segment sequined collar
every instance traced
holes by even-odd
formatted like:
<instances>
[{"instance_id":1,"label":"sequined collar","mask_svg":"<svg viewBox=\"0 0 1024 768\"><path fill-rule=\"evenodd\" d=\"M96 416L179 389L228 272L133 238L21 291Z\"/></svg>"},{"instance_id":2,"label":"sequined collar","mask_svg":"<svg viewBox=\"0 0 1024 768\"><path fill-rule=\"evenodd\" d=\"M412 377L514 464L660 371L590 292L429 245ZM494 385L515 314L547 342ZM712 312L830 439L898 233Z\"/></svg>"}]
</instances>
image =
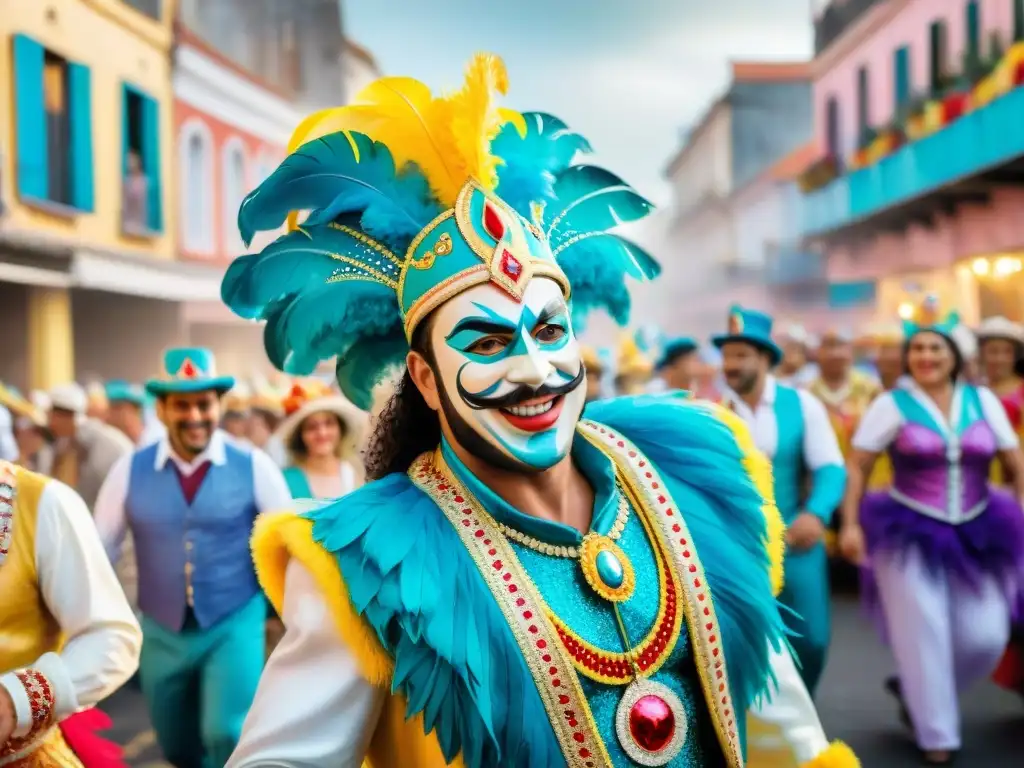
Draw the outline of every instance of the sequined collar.
<instances>
[{"instance_id":1,"label":"sequined collar","mask_svg":"<svg viewBox=\"0 0 1024 768\"><path fill-rule=\"evenodd\" d=\"M578 546L583 538L579 531L567 525L534 517L517 510L499 496L473 475L446 441L442 441L441 450L446 464L495 520L541 541L558 546ZM614 523L618 512L618 494L615 484L615 469L611 460L577 432L572 449L572 458L577 467L588 481L595 492L594 510L590 530L606 535Z\"/></svg>"}]
</instances>

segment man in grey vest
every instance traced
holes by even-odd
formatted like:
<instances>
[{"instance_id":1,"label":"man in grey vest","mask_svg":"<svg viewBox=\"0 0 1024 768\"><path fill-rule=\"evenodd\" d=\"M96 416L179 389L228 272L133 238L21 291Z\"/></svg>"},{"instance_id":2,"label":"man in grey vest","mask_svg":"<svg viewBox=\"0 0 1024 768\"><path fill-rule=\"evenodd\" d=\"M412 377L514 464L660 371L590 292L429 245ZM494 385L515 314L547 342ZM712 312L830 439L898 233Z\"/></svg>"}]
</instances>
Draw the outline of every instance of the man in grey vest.
<instances>
[{"instance_id":1,"label":"man in grey vest","mask_svg":"<svg viewBox=\"0 0 1024 768\"><path fill-rule=\"evenodd\" d=\"M234 748L257 686L264 660L264 629L267 607L255 575L249 552L249 537L257 514L290 508L291 498L281 472L266 454L234 443L218 430L221 396L235 384L233 378L215 375L213 353L200 347L167 350L164 357L165 378L147 382L147 391L158 399L157 411L168 432L162 440L136 451L115 466L101 489L94 516L109 555L116 560L126 531L134 536L139 572L139 604L144 637L140 673L156 736L167 760L178 768L210 768L224 765Z\"/></svg>"}]
</instances>

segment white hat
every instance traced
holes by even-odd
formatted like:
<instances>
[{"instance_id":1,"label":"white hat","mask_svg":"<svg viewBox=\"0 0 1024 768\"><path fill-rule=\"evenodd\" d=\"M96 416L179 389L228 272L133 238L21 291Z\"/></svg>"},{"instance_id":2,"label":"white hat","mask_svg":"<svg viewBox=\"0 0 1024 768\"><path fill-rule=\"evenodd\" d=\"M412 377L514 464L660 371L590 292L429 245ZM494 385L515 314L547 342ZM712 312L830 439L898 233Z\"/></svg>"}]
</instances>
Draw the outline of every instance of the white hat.
<instances>
[{"instance_id":1,"label":"white hat","mask_svg":"<svg viewBox=\"0 0 1024 768\"><path fill-rule=\"evenodd\" d=\"M72 382L53 387L49 393L50 409L59 409L69 411L76 414L84 415L88 409L89 399L85 389L78 384Z\"/></svg>"},{"instance_id":2,"label":"white hat","mask_svg":"<svg viewBox=\"0 0 1024 768\"><path fill-rule=\"evenodd\" d=\"M357 456L367 430L369 419L368 414L361 410L341 395L333 395L317 397L304 397L300 387L295 386L291 397L286 400L285 407L288 414L275 431L275 435L287 449L290 445L296 432L307 417L317 413L332 413L340 419L344 427L344 434L342 440L342 459L351 459Z\"/></svg>"},{"instance_id":3,"label":"white hat","mask_svg":"<svg viewBox=\"0 0 1024 768\"><path fill-rule=\"evenodd\" d=\"M951 338L958 348L961 354L965 360L972 360L977 357L978 349L978 342L973 331L967 326L963 324L959 324L954 327L950 333Z\"/></svg>"},{"instance_id":4,"label":"white hat","mask_svg":"<svg viewBox=\"0 0 1024 768\"><path fill-rule=\"evenodd\" d=\"M810 340L809 334L804 326L796 323L788 323L778 332L778 337L780 341L789 341L800 344L807 345Z\"/></svg>"},{"instance_id":5,"label":"white hat","mask_svg":"<svg viewBox=\"0 0 1024 768\"><path fill-rule=\"evenodd\" d=\"M986 318L979 326L976 334L979 341L983 342L987 340L1002 339L1012 341L1024 346L1024 326L1001 316Z\"/></svg>"}]
</instances>

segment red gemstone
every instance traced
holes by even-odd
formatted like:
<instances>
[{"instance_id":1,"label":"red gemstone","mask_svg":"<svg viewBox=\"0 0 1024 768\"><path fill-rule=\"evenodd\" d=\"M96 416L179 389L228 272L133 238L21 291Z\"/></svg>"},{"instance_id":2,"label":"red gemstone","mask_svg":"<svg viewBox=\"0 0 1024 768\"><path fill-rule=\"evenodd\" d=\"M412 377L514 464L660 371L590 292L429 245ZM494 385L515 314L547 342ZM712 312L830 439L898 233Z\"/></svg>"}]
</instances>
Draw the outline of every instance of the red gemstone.
<instances>
[{"instance_id":1,"label":"red gemstone","mask_svg":"<svg viewBox=\"0 0 1024 768\"><path fill-rule=\"evenodd\" d=\"M198 372L191 360L186 360L182 366L180 373L181 377L188 379L196 378Z\"/></svg>"},{"instance_id":2,"label":"red gemstone","mask_svg":"<svg viewBox=\"0 0 1024 768\"><path fill-rule=\"evenodd\" d=\"M501 240L505 232L505 226L500 216L497 211L489 202L485 202L484 207L484 226L487 233L497 241Z\"/></svg>"},{"instance_id":3,"label":"red gemstone","mask_svg":"<svg viewBox=\"0 0 1024 768\"><path fill-rule=\"evenodd\" d=\"M500 266L502 273L514 281L518 281L522 271L522 265L507 249L503 249L501 262Z\"/></svg>"},{"instance_id":4,"label":"red gemstone","mask_svg":"<svg viewBox=\"0 0 1024 768\"><path fill-rule=\"evenodd\" d=\"M630 710L629 717L630 732L637 745L649 752L656 753L665 748L671 740L675 731L675 718L668 704L661 697L654 695L646 695L639 699Z\"/></svg>"}]
</instances>

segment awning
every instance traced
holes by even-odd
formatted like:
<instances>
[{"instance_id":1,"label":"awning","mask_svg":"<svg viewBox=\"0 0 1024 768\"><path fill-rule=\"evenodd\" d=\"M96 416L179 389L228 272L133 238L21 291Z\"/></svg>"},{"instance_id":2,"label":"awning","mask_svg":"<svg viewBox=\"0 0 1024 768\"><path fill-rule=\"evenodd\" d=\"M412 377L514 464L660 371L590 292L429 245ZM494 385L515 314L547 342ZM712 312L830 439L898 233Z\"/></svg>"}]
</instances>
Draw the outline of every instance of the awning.
<instances>
[{"instance_id":1,"label":"awning","mask_svg":"<svg viewBox=\"0 0 1024 768\"><path fill-rule=\"evenodd\" d=\"M4 282L41 287L62 288L70 287L72 283L71 275L60 271L10 263L0 262L0 282Z\"/></svg>"},{"instance_id":2,"label":"awning","mask_svg":"<svg viewBox=\"0 0 1024 768\"><path fill-rule=\"evenodd\" d=\"M219 301L221 280L224 272L224 268L171 260L143 259L83 249L73 253L71 268L71 286L178 302L191 301Z\"/></svg>"}]
</instances>

